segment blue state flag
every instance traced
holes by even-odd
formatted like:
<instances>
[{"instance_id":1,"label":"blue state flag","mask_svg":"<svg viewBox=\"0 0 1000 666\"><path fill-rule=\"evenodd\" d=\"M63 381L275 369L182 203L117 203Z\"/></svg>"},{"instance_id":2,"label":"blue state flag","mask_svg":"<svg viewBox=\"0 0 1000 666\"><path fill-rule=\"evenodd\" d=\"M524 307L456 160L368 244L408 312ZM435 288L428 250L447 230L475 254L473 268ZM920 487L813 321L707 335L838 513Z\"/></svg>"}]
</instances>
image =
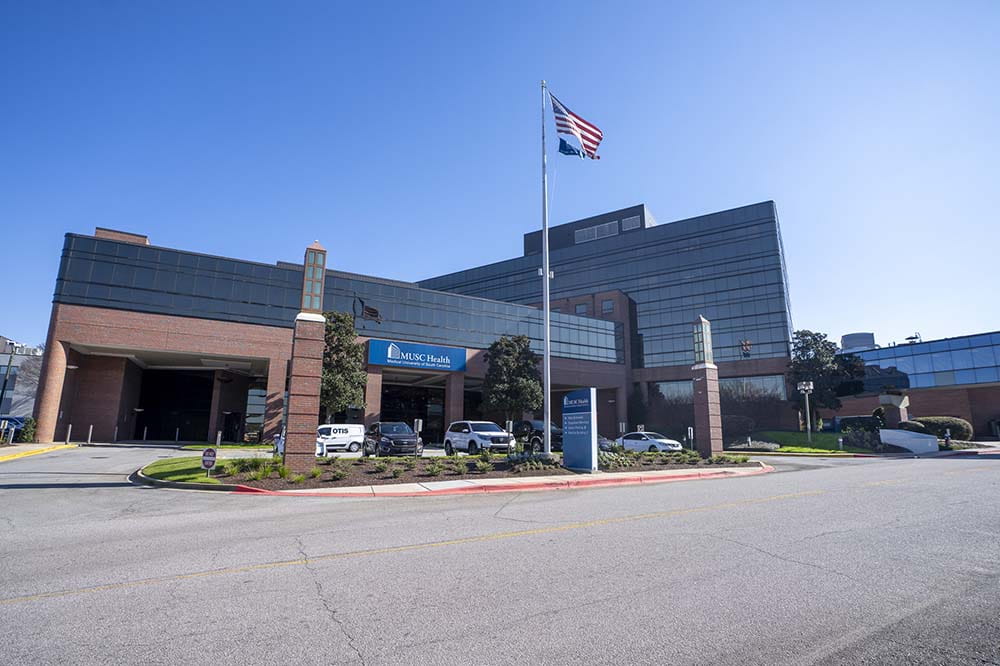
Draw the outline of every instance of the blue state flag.
<instances>
[{"instance_id":1,"label":"blue state flag","mask_svg":"<svg viewBox=\"0 0 1000 666\"><path fill-rule=\"evenodd\" d=\"M578 156L582 158L583 156L582 151L568 143L565 139L560 138L559 151L560 153L568 155Z\"/></svg>"}]
</instances>

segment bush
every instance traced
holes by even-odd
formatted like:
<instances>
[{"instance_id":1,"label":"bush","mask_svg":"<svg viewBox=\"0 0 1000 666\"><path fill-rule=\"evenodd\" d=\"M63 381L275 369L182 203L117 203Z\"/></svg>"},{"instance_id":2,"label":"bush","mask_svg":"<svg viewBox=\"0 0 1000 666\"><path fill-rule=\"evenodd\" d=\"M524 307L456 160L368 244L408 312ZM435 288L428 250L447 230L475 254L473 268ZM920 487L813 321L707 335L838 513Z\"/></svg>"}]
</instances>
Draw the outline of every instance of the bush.
<instances>
[{"instance_id":1,"label":"bush","mask_svg":"<svg viewBox=\"0 0 1000 666\"><path fill-rule=\"evenodd\" d=\"M417 459L408 457L404 459L401 463L406 470L411 471L416 467L417 463Z\"/></svg>"},{"instance_id":2,"label":"bush","mask_svg":"<svg viewBox=\"0 0 1000 666\"><path fill-rule=\"evenodd\" d=\"M747 416L722 414L721 418L723 435L726 439L739 437L744 438L749 435L755 430L756 425L755 420Z\"/></svg>"},{"instance_id":3,"label":"bush","mask_svg":"<svg viewBox=\"0 0 1000 666\"><path fill-rule=\"evenodd\" d=\"M425 469L425 473L429 476L435 477L440 475L444 471L444 467L442 463L436 460L426 465Z\"/></svg>"},{"instance_id":4,"label":"bush","mask_svg":"<svg viewBox=\"0 0 1000 666\"><path fill-rule=\"evenodd\" d=\"M923 425L928 433L935 435L940 438L945 438L946 430L950 430L951 439L962 440L970 440L973 436L973 427L969 422L961 418L944 416L933 416L931 417L919 417L912 420Z\"/></svg>"},{"instance_id":5,"label":"bush","mask_svg":"<svg viewBox=\"0 0 1000 666\"><path fill-rule=\"evenodd\" d=\"M844 417L839 420L841 431L845 433L856 431L877 432L882 425L877 417L869 416L853 416L851 417Z\"/></svg>"},{"instance_id":6,"label":"bush","mask_svg":"<svg viewBox=\"0 0 1000 666\"><path fill-rule=\"evenodd\" d=\"M35 419L31 417L26 418L22 427L18 432L15 440L20 443L34 443L36 436L36 431L37 425Z\"/></svg>"},{"instance_id":7,"label":"bush","mask_svg":"<svg viewBox=\"0 0 1000 666\"><path fill-rule=\"evenodd\" d=\"M899 422L899 429L920 433L927 434L927 428L920 422L909 420Z\"/></svg>"},{"instance_id":8,"label":"bush","mask_svg":"<svg viewBox=\"0 0 1000 666\"><path fill-rule=\"evenodd\" d=\"M379 473L385 473L390 468L390 463L386 460L377 460L373 466L375 471Z\"/></svg>"},{"instance_id":9,"label":"bush","mask_svg":"<svg viewBox=\"0 0 1000 666\"><path fill-rule=\"evenodd\" d=\"M457 475L465 475L468 471L467 463L462 460L456 459L452 461L452 472Z\"/></svg>"},{"instance_id":10,"label":"bush","mask_svg":"<svg viewBox=\"0 0 1000 666\"><path fill-rule=\"evenodd\" d=\"M250 473L249 478L252 480L260 481L269 478L271 470L269 466L262 466L255 470Z\"/></svg>"},{"instance_id":11,"label":"bush","mask_svg":"<svg viewBox=\"0 0 1000 666\"><path fill-rule=\"evenodd\" d=\"M334 466L331 472L331 480L341 480L345 478L349 475L349 471L342 467L338 466Z\"/></svg>"},{"instance_id":12,"label":"bush","mask_svg":"<svg viewBox=\"0 0 1000 666\"><path fill-rule=\"evenodd\" d=\"M636 461L634 457L621 453L599 452L598 457L598 465L599 469L611 470L616 469L626 469L634 466Z\"/></svg>"},{"instance_id":13,"label":"bush","mask_svg":"<svg viewBox=\"0 0 1000 666\"><path fill-rule=\"evenodd\" d=\"M392 470L392 474L393 478L398 478L402 476L404 472L404 468L397 467Z\"/></svg>"},{"instance_id":14,"label":"bush","mask_svg":"<svg viewBox=\"0 0 1000 666\"><path fill-rule=\"evenodd\" d=\"M290 483L296 484L304 482L306 479L306 474L298 474L293 476L289 480Z\"/></svg>"},{"instance_id":15,"label":"bush","mask_svg":"<svg viewBox=\"0 0 1000 666\"><path fill-rule=\"evenodd\" d=\"M480 473L485 473L493 471L494 467L493 463L486 460L478 460L475 465L476 471Z\"/></svg>"},{"instance_id":16,"label":"bush","mask_svg":"<svg viewBox=\"0 0 1000 666\"><path fill-rule=\"evenodd\" d=\"M314 466L309 473L309 477L314 479L318 478L322 475L323 471L320 467Z\"/></svg>"},{"instance_id":17,"label":"bush","mask_svg":"<svg viewBox=\"0 0 1000 666\"><path fill-rule=\"evenodd\" d=\"M277 471L279 478L284 479L288 477L290 473L290 469L284 465L280 465L277 467Z\"/></svg>"}]
</instances>

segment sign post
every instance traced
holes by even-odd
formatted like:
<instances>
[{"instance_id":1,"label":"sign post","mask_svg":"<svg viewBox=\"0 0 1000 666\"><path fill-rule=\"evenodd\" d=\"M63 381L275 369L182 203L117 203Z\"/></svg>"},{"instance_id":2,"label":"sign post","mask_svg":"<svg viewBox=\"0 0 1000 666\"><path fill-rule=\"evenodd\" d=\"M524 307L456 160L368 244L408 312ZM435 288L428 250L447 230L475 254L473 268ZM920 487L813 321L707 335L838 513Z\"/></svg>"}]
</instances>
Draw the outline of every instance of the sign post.
<instances>
[{"instance_id":1,"label":"sign post","mask_svg":"<svg viewBox=\"0 0 1000 666\"><path fill-rule=\"evenodd\" d=\"M423 419L415 419L413 428L419 442L421 439L421 433L423 429ZM421 454L419 448L420 447L415 446L414 449L414 456L418 458Z\"/></svg>"},{"instance_id":2,"label":"sign post","mask_svg":"<svg viewBox=\"0 0 1000 666\"><path fill-rule=\"evenodd\" d=\"M212 448L208 448L203 451L202 458L202 468L206 470L206 476L210 478L211 469L216 465L216 451Z\"/></svg>"},{"instance_id":3,"label":"sign post","mask_svg":"<svg viewBox=\"0 0 1000 666\"><path fill-rule=\"evenodd\" d=\"M584 388L566 394L563 400L563 444L564 466L571 470L591 473L598 471L597 418L596 410L597 404L596 388Z\"/></svg>"}]
</instances>

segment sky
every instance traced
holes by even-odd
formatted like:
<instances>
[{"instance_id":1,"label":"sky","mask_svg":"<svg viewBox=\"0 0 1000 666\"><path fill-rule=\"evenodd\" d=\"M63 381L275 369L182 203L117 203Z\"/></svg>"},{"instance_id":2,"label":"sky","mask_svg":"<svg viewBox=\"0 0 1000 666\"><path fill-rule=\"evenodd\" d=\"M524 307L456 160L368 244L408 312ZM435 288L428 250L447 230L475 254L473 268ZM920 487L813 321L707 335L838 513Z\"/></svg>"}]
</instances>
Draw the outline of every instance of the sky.
<instances>
[{"instance_id":1,"label":"sky","mask_svg":"<svg viewBox=\"0 0 1000 666\"><path fill-rule=\"evenodd\" d=\"M644 202L661 223L766 200L776 201L784 243L794 325L831 335L873 330L879 343L901 342L914 331L929 339L1000 329L996 291L1000 283L1000 2L801 3L371 2L0 1L0 227L3 231L4 302L0 334L28 343L44 342L64 233L92 233L96 225L145 234L157 245L260 261L300 261L304 247L317 238L327 247L332 268L411 281L521 255L523 234L540 227L540 80L544 78L563 103L604 130L600 162L560 156L549 116L551 221L556 224Z\"/></svg>"}]
</instances>

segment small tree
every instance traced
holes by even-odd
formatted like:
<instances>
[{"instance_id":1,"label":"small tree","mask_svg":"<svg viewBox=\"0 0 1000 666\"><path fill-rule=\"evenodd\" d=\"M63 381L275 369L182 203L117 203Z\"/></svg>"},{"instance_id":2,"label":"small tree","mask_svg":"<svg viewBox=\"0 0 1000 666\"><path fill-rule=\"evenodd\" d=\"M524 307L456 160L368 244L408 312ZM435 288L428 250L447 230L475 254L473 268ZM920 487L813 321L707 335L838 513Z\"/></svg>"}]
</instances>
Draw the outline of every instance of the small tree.
<instances>
[{"instance_id":1,"label":"small tree","mask_svg":"<svg viewBox=\"0 0 1000 666\"><path fill-rule=\"evenodd\" d=\"M543 394L538 367L539 357L531 351L529 337L523 336L502 336L491 345L484 356L488 366L483 385L483 409L503 413L505 420L511 420L513 415L535 410L542 406Z\"/></svg>"},{"instance_id":2,"label":"small tree","mask_svg":"<svg viewBox=\"0 0 1000 666\"><path fill-rule=\"evenodd\" d=\"M826 334L805 330L794 331L793 340L792 360L789 365L790 377L794 386L803 381L813 381L813 392L810 397L810 409L813 422L817 423L816 417L818 409L824 408L837 410L843 405L837 396L844 394L840 389L846 382L856 381L864 377L864 362L854 354L837 355L837 344L827 339ZM804 410L804 397L797 392L792 403Z\"/></svg>"},{"instance_id":3,"label":"small tree","mask_svg":"<svg viewBox=\"0 0 1000 666\"><path fill-rule=\"evenodd\" d=\"M364 368L364 344L356 341L353 319L350 314L338 312L326 312L325 340L321 385L320 405L325 420L332 415L363 403L366 375Z\"/></svg>"}]
</instances>

